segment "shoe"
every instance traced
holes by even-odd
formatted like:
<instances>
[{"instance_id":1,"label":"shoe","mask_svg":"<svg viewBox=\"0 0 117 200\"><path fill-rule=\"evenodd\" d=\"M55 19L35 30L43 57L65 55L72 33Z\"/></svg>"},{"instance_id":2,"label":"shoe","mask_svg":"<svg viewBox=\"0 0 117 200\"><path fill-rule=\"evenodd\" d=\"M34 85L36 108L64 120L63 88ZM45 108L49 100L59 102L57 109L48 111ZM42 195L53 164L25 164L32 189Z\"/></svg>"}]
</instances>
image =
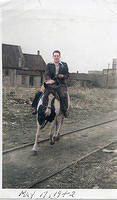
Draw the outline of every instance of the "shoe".
<instances>
[{"instance_id":1,"label":"shoe","mask_svg":"<svg viewBox=\"0 0 117 200\"><path fill-rule=\"evenodd\" d=\"M37 114L37 110L35 108L34 111L33 110L32 114L35 115Z\"/></svg>"}]
</instances>

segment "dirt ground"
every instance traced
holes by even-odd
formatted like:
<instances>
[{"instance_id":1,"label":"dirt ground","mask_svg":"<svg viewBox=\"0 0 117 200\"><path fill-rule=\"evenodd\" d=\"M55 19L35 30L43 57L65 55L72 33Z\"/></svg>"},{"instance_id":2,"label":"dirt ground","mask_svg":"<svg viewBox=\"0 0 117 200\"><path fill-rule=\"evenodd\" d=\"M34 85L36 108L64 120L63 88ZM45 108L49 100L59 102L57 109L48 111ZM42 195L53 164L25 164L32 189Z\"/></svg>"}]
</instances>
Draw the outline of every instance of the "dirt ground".
<instances>
[{"instance_id":1,"label":"dirt ground","mask_svg":"<svg viewBox=\"0 0 117 200\"><path fill-rule=\"evenodd\" d=\"M53 160L55 152L53 151L53 147L58 156L57 167L61 167L61 155L59 155L60 142L62 148L61 150L63 154L62 162L63 166L66 158L66 164L68 161L68 156L70 160L72 154L77 160L77 156L81 157L80 153L87 152L87 149L91 151L91 147L95 149L95 145L99 146L107 143L107 137L109 143L112 139L116 140L116 128L107 125L107 131L102 127L99 132L94 129L89 131L89 135L87 131L85 131L77 135L77 140L72 138L76 135L75 134L64 137L54 147L47 143L40 144L40 152L39 157L40 161L37 166L38 158L32 157L30 151L31 147L9 154L4 157L4 175L6 175L6 180L4 177L4 187L7 187L13 176L15 177L16 184L19 189L21 187L18 182L22 182L22 178L24 178L27 184L32 181L32 174L37 170L39 166L42 171L41 176L44 176L43 173L49 173L48 170L52 171L50 164ZM117 154L110 154L100 151L98 151L85 159L75 164L71 167L65 170L55 177L52 178L40 185L36 184L35 188L93 188L97 189L110 188L117 188L117 176L116 174ZM25 144L34 142L34 140L36 129L36 117L32 115L31 103L37 89L33 88L3 88L3 150L5 150ZM88 126L90 122L94 124L99 122L106 121L106 115L111 120L111 116L109 113L117 110L117 89L82 88L78 84L68 88L71 100L71 107L69 111L69 117L65 119L62 133L68 132L71 130L77 129ZM40 139L48 137L48 129L50 125L49 123L41 132ZM116 149L117 143L109 145L109 149ZM26 159L28 159L26 167L22 168L26 164ZM44 159L47 155L50 159ZM112 116L116 117L116 112ZM114 129L113 136L112 135L112 129ZM47 171L46 166L50 167ZM32 161L35 165L32 167ZM68 151L68 143L70 147ZM109 134L111 129L111 135ZM103 140L101 139L103 134ZM31 177L29 179L29 173ZM66 150L67 154L64 153ZM75 150L71 150L75 148Z\"/></svg>"},{"instance_id":2,"label":"dirt ground","mask_svg":"<svg viewBox=\"0 0 117 200\"><path fill-rule=\"evenodd\" d=\"M103 178L106 171L106 177L108 177L107 181L111 178L110 188L116 188L116 182L113 181L116 180L117 174L112 172L116 172L116 167L114 170L113 168L115 160L113 158L112 154L107 158L108 154L100 151L97 155L97 149L104 149L106 144L111 144L112 142L117 140L116 132L117 128L117 121L114 121L107 124L105 124L85 130L66 135L60 138L60 140L55 142L55 145L50 145L49 142L40 143L38 147L39 147L37 154L35 154L31 151L33 146L28 146L28 147L7 153L3 155L3 188L30 188L30 186L36 188L68 188L72 187L79 188L87 188L87 184L91 188L96 186L104 188L108 186L103 185L99 185L98 181L99 177L101 183L101 177ZM72 167L68 168L61 173L51 179L50 177L47 182L45 181L40 185L34 183L38 181L43 180L43 178L55 173L67 166L71 166L72 163ZM95 119L95 124L103 121L102 117ZM112 112L111 115L115 119L117 115L117 112ZM107 113L105 117L103 116L106 122L107 115ZM80 160L80 165L76 162ZM113 178L108 176L113 174ZM112 148L116 149L116 145ZM105 164L109 162L109 165ZM110 113L108 117L110 118ZM107 170L105 170L108 165ZM96 154L94 153L91 152L96 152ZM75 170L70 169L74 168ZM84 125L87 126L87 124Z\"/></svg>"},{"instance_id":3,"label":"dirt ground","mask_svg":"<svg viewBox=\"0 0 117 200\"><path fill-rule=\"evenodd\" d=\"M34 97L35 93L39 89L31 88L12 88L3 88L3 150L9 149L13 147L16 147L20 145L29 143L34 141L35 134L36 130L36 117L32 115L32 111L31 104ZM98 115L112 111L117 110L117 89L113 89L87 88L81 88L78 83L73 86L68 88L70 96L71 102L71 107L69 111L69 115L68 119L65 119L63 128L63 132L66 132L75 129L79 127L79 125L83 124L84 120L93 118L93 116ZM48 138L48 127L50 126L49 124L42 130L40 138Z\"/></svg>"},{"instance_id":4,"label":"dirt ground","mask_svg":"<svg viewBox=\"0 0 117 200\"><path fill-rule=\"evenodd\" d=\"M50 178L44 182L39 184L35 184L35 188L40 188L57 189L55 188L62 189L62 188L67 189L69 188L72 189L117 189L117 154L115 153L105 153L101 150L99 151L76 163L70 167L66 169L59 174ZM117 149L117 142L114 143L108 146L108 149Z\"/></svg>"}]
</instances>

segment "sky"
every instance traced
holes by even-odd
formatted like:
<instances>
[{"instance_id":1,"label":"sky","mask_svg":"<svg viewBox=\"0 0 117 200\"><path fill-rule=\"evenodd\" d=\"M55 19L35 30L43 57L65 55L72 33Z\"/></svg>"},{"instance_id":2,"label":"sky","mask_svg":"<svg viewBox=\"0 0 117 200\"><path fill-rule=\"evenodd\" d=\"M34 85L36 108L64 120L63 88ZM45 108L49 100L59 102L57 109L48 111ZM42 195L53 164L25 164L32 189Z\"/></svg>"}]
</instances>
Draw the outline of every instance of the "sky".
<instances>
[{"instance_id":1,"label":"sky","mask_svg":"<svg viewBox=\"0 0 117 200\"><path fill-rule=\"evenodd\" d=\"M52 62L52 52L56 49L61 50L61 60L68 63L70 73L71 72L77 72L86 73L90 70L101 70L107 67L109 63L112 67L112 59L117 57L117 0L6 0L2 0L0 6L2 10L2 41L3 43L19 45L21 46L23 53L31 53L36 54L38 49L39 50L46 63Z\"/></svg>"}]
</instances>

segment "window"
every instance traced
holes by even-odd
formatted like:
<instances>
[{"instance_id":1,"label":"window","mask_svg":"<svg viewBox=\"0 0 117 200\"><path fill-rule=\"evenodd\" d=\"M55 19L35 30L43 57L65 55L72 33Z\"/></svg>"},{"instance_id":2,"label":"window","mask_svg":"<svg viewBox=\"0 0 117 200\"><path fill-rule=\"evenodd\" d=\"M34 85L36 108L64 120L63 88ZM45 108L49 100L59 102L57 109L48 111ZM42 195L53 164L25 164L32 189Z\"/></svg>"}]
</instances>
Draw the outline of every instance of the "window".
<instances>
[{"instance_id":1,"label":"window","mask_svg":"<svg viewBox=\"0 0 117 200\"><path fill-rule=\"evenodd\" d=\"M26 81L26 76L22 75L22 85L25 85Z\"/></svg>"},{"instance_id":2,"label":"window","mask_svg":"<svg viewBox=\"0 0 117 200\"><path fill-rule=\"evenodd\" d=\"M30 76L29 81L29 85L32 86L34 85L34 77L32 76Z\"/></svg>"},{"instance_id":3,"label":"window","mask_svg":"<svg viewBox=\"0 0 117 200\"><path fill-rule=\"evenodd\" d=\"M18 66L21 67L22 65L22 58L19 58L19 61Z\"/></svg>"},{"instance_id":4,"label":"window","mask_svg":"<svg viewBox=\"0 0 117 200\"><path fill-rule=\"evenodd\" d=\"M9 76L9 70L6 69L5 72L5 76Z\"/></svg>"}]
</instances>

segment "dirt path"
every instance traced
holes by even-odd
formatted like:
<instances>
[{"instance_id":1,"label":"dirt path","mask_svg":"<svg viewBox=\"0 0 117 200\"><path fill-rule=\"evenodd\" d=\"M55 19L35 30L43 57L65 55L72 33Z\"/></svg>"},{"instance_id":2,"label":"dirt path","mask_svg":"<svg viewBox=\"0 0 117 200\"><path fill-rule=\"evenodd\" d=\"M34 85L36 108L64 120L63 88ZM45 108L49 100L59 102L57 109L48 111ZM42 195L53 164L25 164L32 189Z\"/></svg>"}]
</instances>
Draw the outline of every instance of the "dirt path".
<instances>
[{"instance_id":1,"label":"dirt path","mask_svg":"<svg viewBox=\"0 0 117 200\"><path fill-rule=\"evenodd\" d=\"M64 188L65 189L111 189L117 189L117 154L115 153L106 153L102 151L104 150L99 150L101 151L96 152L79 162L74 164L72 167L66 169L62 172L54 177L51 178L42 183L38 184L36 184L34 188L41 188L56 189L56 188L60 189ZM117 142L115 142L107 147L107 149L109 149L113 150L117 149Z\"/></svg>"},{"instance_id":2,"label":"dirt path","mask_svg":"<svg viewBox=\"0 0 117 200\"><path fill-rule=\"evenodd\" d=\"M27 188L31 184L37 180L35 179L40 179L49 174L57 171L67 165L67 164L79 159L86 154L99 148L117 139L116 135L117 125L116 121L111 123L107 124L87 130L62 137L59 142L58 141L53 147L48 142L40 144L40 148L39 152L36 156L32 156L31 148L29 147L25 148L25 149L6 154L3 157L3 188ZM52 184L49 185L47 184L41 187L47 188L49 187L56 188L63 188L63 185L56 185L57 181L55 179L55 183L52 187ZM110 114L105 116L105 119L110 119L117 116L117 113ZM102 121L101 116L100 118L93 120L89 123L94 123L95 120L98 123ZM67 183L65 177L64 178L65 185L67 188ZM68 187L70 186L68 183ZM70 178L70 173L69 176ZM38 189L38 184L37 187ZM85 186L80 186L83 187Z\"/></svg>"}]
</instances>

